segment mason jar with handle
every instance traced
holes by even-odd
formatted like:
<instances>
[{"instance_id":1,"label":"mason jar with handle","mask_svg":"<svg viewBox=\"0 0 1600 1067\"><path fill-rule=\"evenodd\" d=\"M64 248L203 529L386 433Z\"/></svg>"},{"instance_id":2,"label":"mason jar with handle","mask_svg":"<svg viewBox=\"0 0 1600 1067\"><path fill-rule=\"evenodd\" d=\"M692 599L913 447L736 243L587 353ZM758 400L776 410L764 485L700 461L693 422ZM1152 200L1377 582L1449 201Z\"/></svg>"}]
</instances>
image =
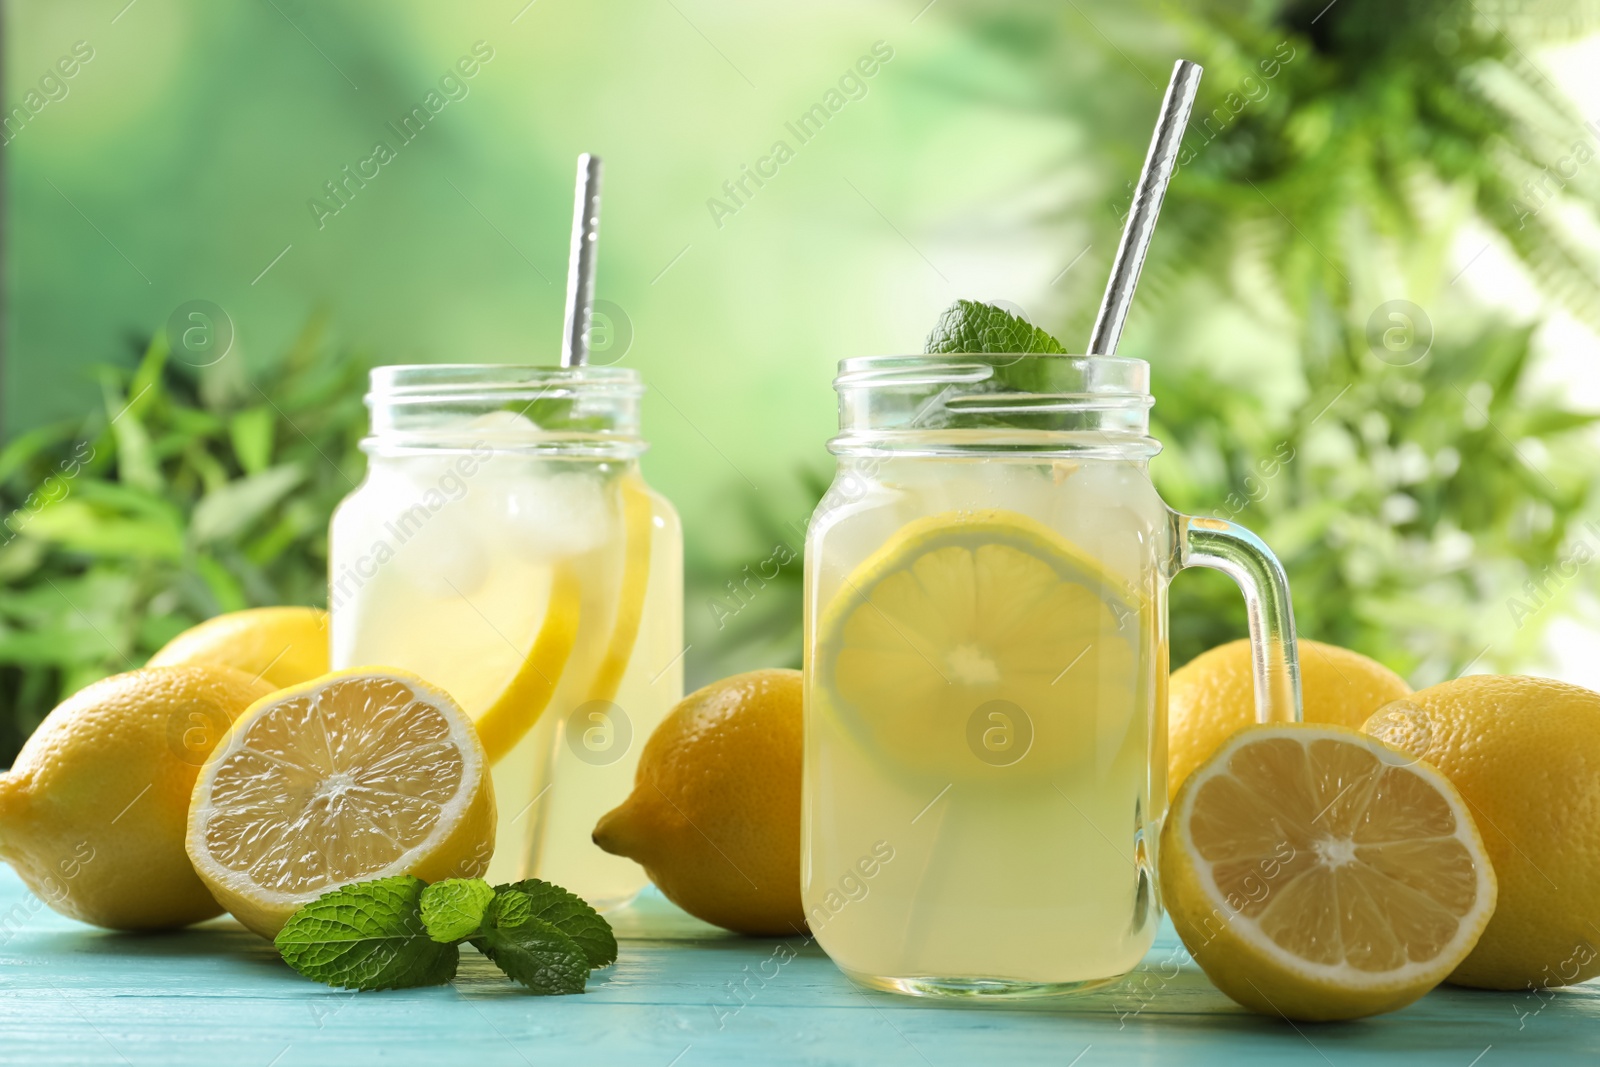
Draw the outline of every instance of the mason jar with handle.
<instances>
[{"instance_id":1,"label":"mason jar with handle","mask_svg":"<svg viewBox=\"0 0 1600 1067\"><path fill-rule=\"evenodd\" d=\"M809 925L823 948L850 977L870 987L913 994L1028 996L1066 993L1100 986L1134 969L1152 943L1161 912L1155 851L1166 802L1167 585L1189 565L1221 569L1238 583L1247 601L1261 722L1300 718L1297 657L1288 588L1281 566L1259 539L1231 521L1178 515L1163 503L1147 472L1160 444L1148 436L1148 365L1135 359L1055 355L940 355L846 359L837 378L841 432L831 443L839 474L811 520L806 549L805 731L802 890Z\"/></svg>"}]
</instances>

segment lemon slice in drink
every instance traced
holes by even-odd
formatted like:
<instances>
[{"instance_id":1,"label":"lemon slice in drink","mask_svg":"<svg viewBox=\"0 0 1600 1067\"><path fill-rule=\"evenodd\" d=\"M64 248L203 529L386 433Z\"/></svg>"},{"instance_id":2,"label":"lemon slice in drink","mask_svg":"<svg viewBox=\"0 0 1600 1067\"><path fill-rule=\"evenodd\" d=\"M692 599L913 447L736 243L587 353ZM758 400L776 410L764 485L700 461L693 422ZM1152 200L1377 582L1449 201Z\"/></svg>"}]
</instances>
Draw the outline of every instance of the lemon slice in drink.
<instances>
[{"instance_id":1,"label":"lemon slice in drink","mask_svg":"<svg viewBox=\"0 0 1600 1067\"><path fill-rule=\"evenodd\" d=\"M581 615L582 587L577 570L570 562L560 562L554 568L546 612L528 654L507 686L474 721L490 763L496 763L510 752L541 716L552 698L576 643Z\"/></svg>"},{"instance_id":2,"label":"lemon slice in drink","mask_svg":"<svg viewBox=\"0 0 1600 1067\"><path fill-rule=\"evenodd\" d=\"M1496 881L1484 846L1461 794L1435 769L1356 731L1334 726L1252 726L1235 735L1185 781L1167 817L1160 841L1161 887L1175 926L1200 966L1223 992L1252 1011L1304 1020L1348 1019L1401 1008L1441 982L1473 948L1496 906Z\"/></svg>"},{"instance_id":3,"label":"lemon slice in drink","mask_svg":"<svg viewBox=\"0 0 1600 1067\"><path fill-rule=\"evenodd\" d=\"M513 749L547 709L578 640L583 588L576 567L564 561L555 567L546 613L528 654L509 684L474 721L491 763L496 763ZM648 584L654 517L650 496L640 479L629 477L620 482L625 542L623 568L613 629L585 699L610 701L614 697L630 659L640 626Z\"/></svg>"},{"instance_id":4,"label":"lemon slice in drink","mask_svg":"<svg viewBox=\"0 0 1600 1067\"><path fill-rule=\"evenodd\" d=\"M262 698L244 712L201 769L190 803L186 839L187 854L212 896L249 929L271 939L301 905L342 884L392 875L412 874L427 880L481 875L493 849L496 814L485 754L471 723L449 695L413 675L393 669L340 671Z\"/></svg>"},{"instance_id":5,"label":"lemon slice in drink","mask_svg":"<svg viewBox=\"0 0 1600 1067\"><path fill-rule=\"evenodd\" d=\"M1147 706L1150 681L1141 676L1141 632L1146 616L1138 595L1053 531L1016 511L982 510L944 513L910 522L849 576L823 616L816 650L822 700L876 761L947 781L1004 770L1017 781L1074 765L1106 766L1126 742L1136 707Z\"/></svg>"},{"instance_id":6,"label":"lemon slice in drink","mask_svg":"<svg viewBox=\"0 0 1600 1067\"><path fill-rule=\"evenodd\" d=\"M632 655L642 620L644 604L648 590L654 522L654 508L648 491L641 479L630 477L622 482L621 488L626 542L617 613L607 648L588 693L588 700L610 701L614 698Z\"/></svg>"}]
</instances>

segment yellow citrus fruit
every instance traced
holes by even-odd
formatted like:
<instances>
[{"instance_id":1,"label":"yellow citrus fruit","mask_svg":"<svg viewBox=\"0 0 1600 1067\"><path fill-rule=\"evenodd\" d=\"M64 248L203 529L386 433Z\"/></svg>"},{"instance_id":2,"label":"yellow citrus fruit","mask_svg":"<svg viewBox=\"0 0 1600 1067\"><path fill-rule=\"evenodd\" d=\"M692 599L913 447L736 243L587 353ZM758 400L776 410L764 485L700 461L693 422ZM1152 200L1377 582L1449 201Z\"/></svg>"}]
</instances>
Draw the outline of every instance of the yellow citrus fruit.
<instances>
[{"instance_id":1,"label":"yellow citrus fruit","mask_svg":"<svg viewBox=\"0 0 1600 1067\"><path fill-rule=\"evenodd\" d=\"M1007 768L1013 776L1047 770L1088 751L1108 761L1127 737L1137 692L1154 684L1139 675L1148 614L1140 598L1052 530L1016 511L980 510L939 514L908 523L847 578L818 625L816 698L878 762L945 782L984 773L987 764L974 758L973 737L985 738L985 723L999 724L1005 741L1015 732L1026 738L1035 758ZM1126 692L1131 699L1105 700L1107 691Z\"/></svg>"},{"instance_id":2,"label":"yellow citrus fruit","mask_svg":"<svg viewBox=\"0 0 1600 1067\"><path fill-rule=\"evenodd\" d=\"M583 592L577 569L568 562L555 567L548 604L537 636L511 682L474 721L491 763L496 763L510 752L545 712L577 642ZM617 614L603 656L590 687L588 700L612 700L631 657L642 618L644 601L648 586L654 515L649 491L640 479L629 478L622 481L621 491L626 539Z\"/></svg>"},{"instance_id":3,"label":"yellow citrus fruit","mask_svg":"<svg viewBox=\"0 0 1600 1067\"><path fill-rule=\"evenodd\" d=\"M250 706L201 769L188 812L187 849L196 871L215 897L243 926L272 939L299 906L342 884L409 873L430 882L449 877L476 877L486 869L493 846L496 816L487 760L471 723L449 695L413 675L393 669L343 671L269 695Z\"/></svg>"},{"instance_id":4,"label":"yellow citrus fruit","mask_svg":"<svg viewBox=\"0 0 1600 1067\"><path fill-rule=\"evenodd\" d=\"M554 568L546 611L532 645L509 684L475 719L475 726L491 765L506 756L534 725L549 704L575 646L581 613L582 588L576 567L564 562Z\"/></svg>"},{"instance_id":5,"label":"yellow citrus fruit","mask_svg":"<svg viewBox=\"0 0 1600 1067\"><path fill-rule=\"evenodd\" d=\"M201 765L238 715L273 688L269 683L220 665L147 668L110 677L84 688L53 710L25 743L10 771L0 777L0 853L35 894L64 915L110 928L130 930L176 927L213 917L222 910L198 878L183 848L189 796Z\"/></svg>"},{"instance_id":6,"label":"yellow citrus fruit","mask_svg":"<svg viewBox=\"0 0 1600 1067\"><path fill-rule=\"evenodd\" d=\"M277 688L298 684L329 672L328 614L322 610L305 607L265 607L238 611L216 616L187 630L171 640L148 661L151 667L209 663L229 666L264 679Z\"/></svg>"},{"instance_id":7,"label":"yellow citrus fruit","mask_svg":"<svg viewBox=\"0 0 1600 1067\"><path fill-rule=\"evenodd\" d=\"M617 613L605 654L589 690L588 700L610 701L614 698L631 657L643 616L644 603L649 583L651 548L655 521L653 503L648 489L641 479L631 477L623 480L621 488L626 542Z\"/></svg>"},{"instance_id":8,"label":"yellow citrus fruit","mask_svg":"<svg viewBox=\"0 0 1600 1067\"><path fill-rule=\"evenodd\" d=\"M734 676L697 690L675 706L650 737L642 753L631 796L599 820L592 836L601 849L639 862L664 894L686 911L710 923L751 935L789 935L806 929L800 894L800 800L802 753L801 672L769 668Z\"/></svg>"},{"instance_id":9,"label":"yellow citrus fruit","mask_svg":"<svg viewBox=\"0 0 1600 1067\"><path fill-rule=\"evenodd\" d=\"M1575 983L1600 975L1600 769L1600 693L1539 677L1467 676L1425 689L1381 708L1366 724L1365 731L1433 765L1455 785L1476 817L1499 883L1499 904L1476 948L1450 976L1451 983L1493 989L1517 989Z\"/></svg>"},{"instance_id":10,"label":"yellow citrus fruit","mask_svg":"<svg viewBox=\"0 0 1600 1067\"><path fill-rule=\"evenodd\" d=\"M1177 932L1202 969L1225 994L1253 1011L1300 1020L1350 1019L1400 1008L1431 990L1471 952L1495 907L1495 877L1482 841L1460 793L1435 769L1362 733L1342 727L1294 724L1249 727L1233 736L1187 779L1166 819L1159 844L1162 892Z\"/></svg>"},{"instance_id":11,"label":"yellow citrus fruit","mask_svg":"<svg viewBox=\"0 0 1600 1067\"><path fill-rule=\"evenodd\" d=\"M1256 721L1250 642L1238 639L1204 652L1171 675L1168 691L1168 794L1174 797L1185 778L1237 731ZM1336 646L1301 638L1298 642L1304 722L1359 728L1379 706L1410 693L1412 688L1395 672L1364 655Z\"/></svg>"}]
</instances>

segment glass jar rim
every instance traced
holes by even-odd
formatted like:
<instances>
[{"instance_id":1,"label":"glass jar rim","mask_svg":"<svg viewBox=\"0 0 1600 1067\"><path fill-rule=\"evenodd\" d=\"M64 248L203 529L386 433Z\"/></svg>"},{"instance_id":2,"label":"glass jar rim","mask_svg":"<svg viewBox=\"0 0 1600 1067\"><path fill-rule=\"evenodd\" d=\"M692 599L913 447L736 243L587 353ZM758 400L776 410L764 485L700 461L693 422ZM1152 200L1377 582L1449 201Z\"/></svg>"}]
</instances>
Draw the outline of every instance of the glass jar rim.
<instances>
[{"instance_id":1,"label":"glass jar rim","mask_svg":"<svg viewBox=\"0 0 1600 1067\"><path fill-rule=\"evenodd\" d=\"M931 455L1088 455L1143 459L1158 452L1161 444L1149 437L1149 363L1128 357L1043 353L927 353L860 357L842 360L834 384L839 396L839 435L829 443L836 455L882 451Z\"/></svg>"},{"instance_id":2,"label":"glass jar rim","mask_svg":"<svg viewBox=\"0 0 1600 1067\"><path fill-rule=\"evenodd\" d=\"M939 353L885 354L841 359L834 385L839 388L932 384L975 383L993 378L996 370L1033 362L1076 370L1083 378L1088 392L1110 395L1149 396L1149 362L1132 357L1062 353Z\"/></svg>"},{"instance_id":3,"label":"glass jar rim","mask_svg":"<svg viewBox=\"0 0 1600 1067\"><path fill-rule=\"evenodd\" d=\"M370 432L361 445L371 455L429 451L457 451L487 448L497 451L606 459L637 457L646 447L639 433L639 403L646 389L636 369L586 365L576 367L449 363L384 365L371 369L365 402L370 412Z\"/></svg>"},{"instance_id":4,"label":"glass jar rim","mask_svg":"<svg viewBox=\"0 0 1600 1067\"><path fill-rule=\"evenodd\" d=\"M646 389L636 369L587 365L571 367L541 365L449 363L445 364L394 364L375 367L370 371L367 403L428 403L447 398L457 400L484 393L493 393L497 399L517 399L520 390L540 395L558 395L553 390L582 387L587 394L606 393L635 398L642 396Z\"/></svg>"}]
</instances>

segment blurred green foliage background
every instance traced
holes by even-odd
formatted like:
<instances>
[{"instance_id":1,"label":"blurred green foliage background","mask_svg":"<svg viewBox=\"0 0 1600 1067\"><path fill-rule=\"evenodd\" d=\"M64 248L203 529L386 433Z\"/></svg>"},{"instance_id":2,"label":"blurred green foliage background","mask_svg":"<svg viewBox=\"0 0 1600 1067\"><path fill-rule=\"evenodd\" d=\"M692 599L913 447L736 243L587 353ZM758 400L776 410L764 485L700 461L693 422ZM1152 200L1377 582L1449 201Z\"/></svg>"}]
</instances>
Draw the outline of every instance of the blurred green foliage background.
<instances>
[{"instance_id":1,"label":"blurred green foliage background","mask_svg":"<svg viewBox=\"0 0 1600 1067\"><path fill-rule=\"evenodd\" d=\"M646 377L647 475L683 512L689 553L689 682L799 658L799 560L742 603L726 587L783 543L799 549L806 517L831 476L832 366L845 356L914 349L955 297L1009 301L1073 347L1086 336L1170 64L1180 54L1206 65L1200 99L1121 351L1154 365L1157 484L1174 508L1237 519L1262 534L1288 566L1301 633L1367 651L1424 685L1464 669L1538 667L1549 623L1584 608L1595 553L1593 415L1539 367L1552 321L1600 326L1593 218L1600 191L1595 128L1545 69L1551 52L1600 28L1600 7L1535 0L1208 0L1186 4L953 0L785 5L708 0L422 3L22 1L5 6L6 334L0 492L0 757L12 750L63 693L137 663L182 627L215 612L274 602L323 603L328 511L362 477L363 377L370 364L420 361L555 362L575 155L593 150L608 162L599 286L632 341L617 357ZM1243 631L1242 604L1224 578L1196 573L1173 584L1174 663ZM229 355L207 366L171 351L168 317L194 299L224 308L235 334ZM803 143L787 126L833 91L845 102ZM759 185L743 176L783 140L793 155ZM380 139L396 147L372 178L348 180ZM431 92L438 103L412 138L394 130ZM1485 296L1507 276L1531 294L1517 308ZM874 74L846 77L876 49Z\"/></svg>"}]
</instances>

